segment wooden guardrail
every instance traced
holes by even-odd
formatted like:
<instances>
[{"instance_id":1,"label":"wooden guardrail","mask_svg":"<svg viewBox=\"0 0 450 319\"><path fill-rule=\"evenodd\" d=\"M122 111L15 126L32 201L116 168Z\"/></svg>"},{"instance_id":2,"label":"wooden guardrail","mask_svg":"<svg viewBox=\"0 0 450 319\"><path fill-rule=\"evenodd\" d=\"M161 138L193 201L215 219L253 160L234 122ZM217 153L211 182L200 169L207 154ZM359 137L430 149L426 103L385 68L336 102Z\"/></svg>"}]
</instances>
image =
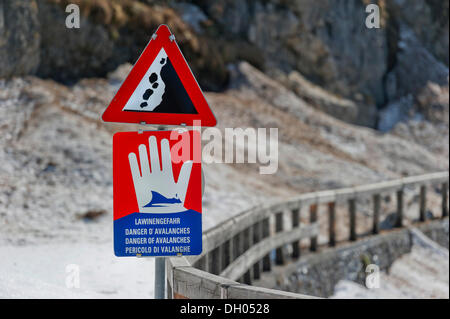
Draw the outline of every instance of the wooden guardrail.
<instances>
[{"instance_id":1,"label":"wooden guardrail","mask_svg":"<svg viewBox=\"0 0 450 319\"><path fill-rule=\"evenodd\" d=\"M349 213L349 229L348 240L353 241L357 240L357 201L366 198L373 199L373 220L371 233L375 234L379 233L379 223L382 195L395 193L397 200L396 227L403 227L404 209L404 188L418 187L420 200L418 216L420 221L426 221L427 186L439 184L442 200L442 217L448 217L448 172L440 172L373 184L304 194L290 200L271 204L267 206L262 205L254 207L208 230L203 236L203 252L201 256L189 257L176 257L167 259L168 298L312 298L314 297L263 288L250 286L253 279L259 279L262 271L270 271L273 261L280 265L285 264L287 245L291 246L291 257L295 259L300 257L300 240L309 238L309 250L313 252L318 249L319 226L318 219L318 205L328 205L328 246L336 246L336 204L348 203ZM309 210L309 224L300 224L300 212L303 208ZM290 219L290 225L285 224L286 219Z\"/></svg>"}]
</instances>

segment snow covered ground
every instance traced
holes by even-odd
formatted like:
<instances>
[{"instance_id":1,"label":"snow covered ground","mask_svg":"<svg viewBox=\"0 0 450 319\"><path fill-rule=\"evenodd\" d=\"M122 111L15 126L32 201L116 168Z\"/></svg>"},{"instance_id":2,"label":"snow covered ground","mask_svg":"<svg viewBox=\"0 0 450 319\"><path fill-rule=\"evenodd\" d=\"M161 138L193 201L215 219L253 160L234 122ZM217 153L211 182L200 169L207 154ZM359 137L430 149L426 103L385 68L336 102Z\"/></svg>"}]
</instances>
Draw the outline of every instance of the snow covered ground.
<instances>
[{"instance_id":1,"label":"snow covered ground","mask_svg":"<svg viewBox=\"0 0 450 319\"><path fill-rule=\"evenodd\" d=\"M153 298L154 258L118 258L113 255L112 241L96 244L85 242L20 246L0 246L0 253L2 259L0 266L0 298Z\"/></svg>"}]
</instances>

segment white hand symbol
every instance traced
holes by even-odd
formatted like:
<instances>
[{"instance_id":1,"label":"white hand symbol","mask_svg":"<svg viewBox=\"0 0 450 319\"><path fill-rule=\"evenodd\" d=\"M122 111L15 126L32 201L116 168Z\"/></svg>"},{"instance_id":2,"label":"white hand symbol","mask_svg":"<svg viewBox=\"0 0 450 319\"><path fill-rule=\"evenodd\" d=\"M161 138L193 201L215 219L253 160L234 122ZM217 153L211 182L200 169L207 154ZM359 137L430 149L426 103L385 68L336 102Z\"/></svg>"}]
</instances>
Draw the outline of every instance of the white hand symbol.
<instances>
[{"instance_id":1,"label":"white hand symbol","mask_svg":"<svg viewBox=\"0 0 450 319\"><path fill-rule=\"evenodd\" d=\"M157 141L155 136L150 136L149 141L149 147L151 170L149 165L147 149L144 144L138 145L140 164L142 174L141 175L135 153L129 153L128 157L133 181L140 212L147 213L174 213L186 210L184 207L185 198L192 168L193 162L189 161L183 163L177 182L175 182L172 169L172 164L169 143L168 139L162 139L161 144L161 167L160 165ZM158 203L151 201L155 199L153 192L158 193L163 196L163 201Z\"/></svg>"}]
</instances>

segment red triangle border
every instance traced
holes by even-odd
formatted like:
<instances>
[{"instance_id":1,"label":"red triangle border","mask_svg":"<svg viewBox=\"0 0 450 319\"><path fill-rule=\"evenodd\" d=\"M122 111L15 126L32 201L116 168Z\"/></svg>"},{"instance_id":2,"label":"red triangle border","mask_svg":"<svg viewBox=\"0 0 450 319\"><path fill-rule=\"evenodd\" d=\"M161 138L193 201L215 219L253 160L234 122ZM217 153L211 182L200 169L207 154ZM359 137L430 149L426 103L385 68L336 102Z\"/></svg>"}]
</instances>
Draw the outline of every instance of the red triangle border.
<instances>
[{"instance_id":1,"label":"red triangle border","mask_svg":"<svg viewBox=\"0 0 450 319\"><path fill-rule=\"evenodd\" d=\"M215 126L217 121L205 98L201 89L167 25L160 25L155 34L150 41L135 64L102 116L103 121L107 122L149 124L168 125L180 125L193 126L195 121L201 121L201 126ZM148 69L161 49L164 48L175 70L192 102L198 113L194 114L161 113L143 112L131 112L122 110L146 73Z\"/></svg>"}]
</instances>

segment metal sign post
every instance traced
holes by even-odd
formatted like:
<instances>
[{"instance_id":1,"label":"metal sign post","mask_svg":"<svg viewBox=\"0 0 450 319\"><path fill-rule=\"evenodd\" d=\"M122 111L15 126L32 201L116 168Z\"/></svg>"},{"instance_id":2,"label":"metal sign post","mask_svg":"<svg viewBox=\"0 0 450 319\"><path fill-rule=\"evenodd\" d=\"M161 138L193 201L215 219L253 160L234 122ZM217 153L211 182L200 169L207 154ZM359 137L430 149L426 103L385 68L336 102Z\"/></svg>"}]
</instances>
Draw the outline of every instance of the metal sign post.
<instances>
[{"instance_id":1,"label":"metal sign post","mask_svg":"<svg viewBox=\"0 0 450 319\"><path fill-rule=\"evenodd\" d=\"M155 258L155 281L154 298L157 299L165 299L165 278L166 274L165 269L165 257L159 257Z\"/></svg>"},{"instance_id":2,"label":"metal sign post","mask_svg":"<svg viewBox=\"0 0 450 319\"><path fill-rule=\"evenodd\" d=\"M154 299L165 299L165 284L166 280L165 257L156 257L155 259L154 288ZM161 126L157 129L162 131L166 130L166 126Z\"/></svg>"}]
</instances>

